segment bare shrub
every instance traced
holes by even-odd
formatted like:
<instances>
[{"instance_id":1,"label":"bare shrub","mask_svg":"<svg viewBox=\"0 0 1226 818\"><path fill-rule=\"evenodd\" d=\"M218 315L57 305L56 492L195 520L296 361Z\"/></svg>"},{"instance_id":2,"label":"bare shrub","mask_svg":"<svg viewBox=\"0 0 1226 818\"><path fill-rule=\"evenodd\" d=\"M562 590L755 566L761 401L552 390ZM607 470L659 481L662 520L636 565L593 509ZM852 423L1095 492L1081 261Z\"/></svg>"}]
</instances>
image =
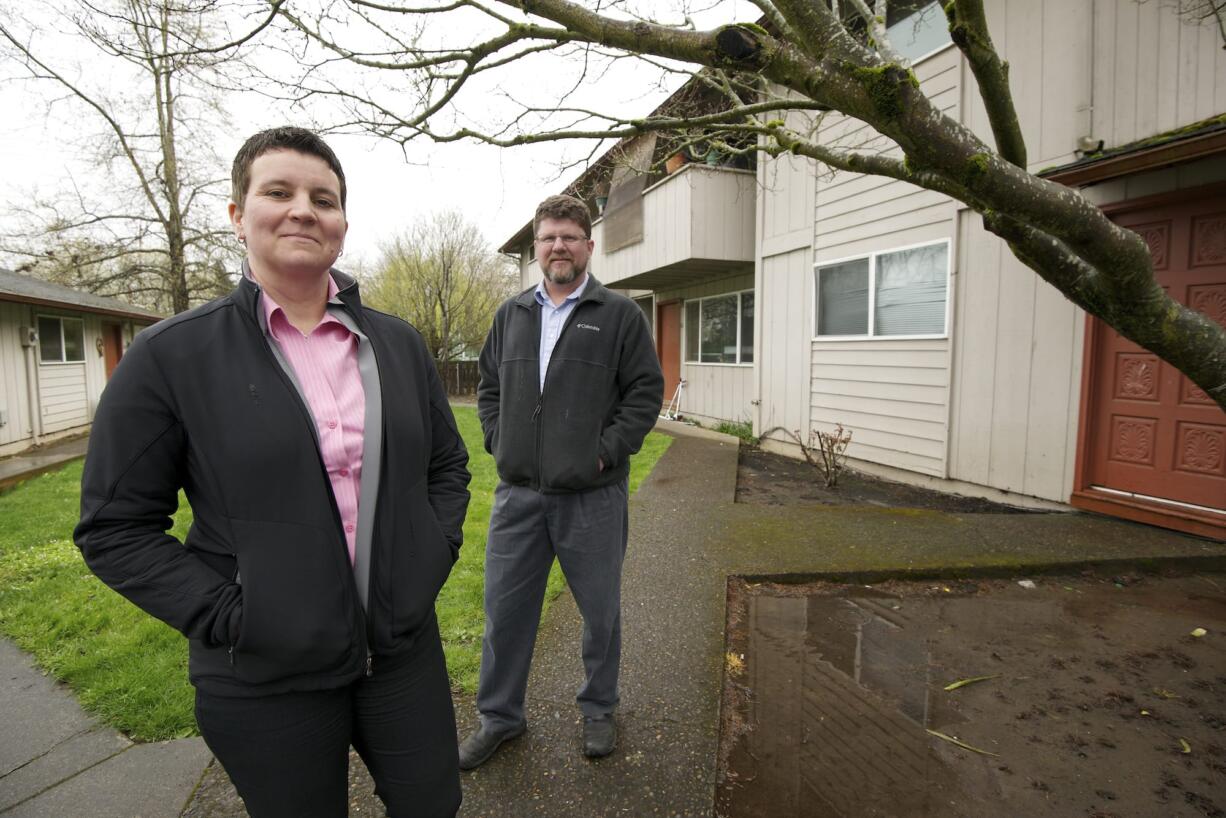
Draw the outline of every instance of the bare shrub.
<instances>
[{"instance_id":1,"label":"bare shrub","mask_svg":"<svg viewBox=\"0 0 1226 818\"><path fill-rule=\"evenodd\" d=\"M779 426L763 432L760 439L765 439L774 432L779 431L791 438L800 448L806 461L821 473L826 487L834 488L845 465L847 448L852 438L852 432L846 429L840 424L836 424L833 430L828 432L815 429L811 430L807 444L801 437L798 430L791 431Z\"/></svg>"}]
</instances>

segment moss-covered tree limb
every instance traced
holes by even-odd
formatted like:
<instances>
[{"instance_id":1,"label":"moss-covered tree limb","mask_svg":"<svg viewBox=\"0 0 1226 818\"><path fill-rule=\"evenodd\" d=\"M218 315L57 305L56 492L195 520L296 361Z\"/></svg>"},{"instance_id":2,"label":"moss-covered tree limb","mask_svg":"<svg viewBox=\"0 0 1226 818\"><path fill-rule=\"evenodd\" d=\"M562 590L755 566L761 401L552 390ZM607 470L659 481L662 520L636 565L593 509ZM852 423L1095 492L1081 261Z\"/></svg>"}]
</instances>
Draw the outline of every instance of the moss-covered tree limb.
<instances>
[{"instance_id":1,"label":"moss-covered tree limb","mask_svg":"<svg viewBox=\"0 0 1226 818\"><path fill-rule=\"evenodd\" d=\"M949 0L945 6L951 39L966 57L977 82L999 153L1007 160L1024 169L1027 164L1027 153L1021 128L1008 81L1008 65L1001 60L990 37L982 0Z\"/></svg>"}]
</instances>

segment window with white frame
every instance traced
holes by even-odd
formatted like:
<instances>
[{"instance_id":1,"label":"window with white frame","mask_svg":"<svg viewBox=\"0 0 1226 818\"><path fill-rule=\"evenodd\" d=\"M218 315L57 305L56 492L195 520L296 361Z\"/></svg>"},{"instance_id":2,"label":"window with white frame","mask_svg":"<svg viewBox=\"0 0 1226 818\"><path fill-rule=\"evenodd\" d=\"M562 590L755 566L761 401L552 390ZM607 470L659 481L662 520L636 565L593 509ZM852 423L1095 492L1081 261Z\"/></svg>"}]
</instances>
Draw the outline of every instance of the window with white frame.
<instances>
[{"instance_id":1,"label":"window with white frame","mask_svg":"<svg viewBox=\"0 0 1226 818\"><path fill-rule=\"evenodd\" d=\"M83 319L54 316L37 316L40 358L41 363L64 363L83 362L85 358Z\"/></svg>"},{"instance_id":2,"label":"window with white frame","mask_svg":"<svg viewBox=\"0 0 1226 818\"><path fill-rule=\"evenodd\" d=\"M686 301L685 307L685 361L692 363L749 364L753 363L754 305L753 290Z\"/></svg>"},{"instance_id":3,"label":"window with white frame","mask_svg":"<svg viewBox=\"0 0 1226 818\"><path fill-rule=\"evenodd\" d=\"M898 249L818 265L815 274L815 334L820 337L886 336L925 337L946 335L946 311L949 270L949 241L935 243Z\"/></svg>"}]
</instances>

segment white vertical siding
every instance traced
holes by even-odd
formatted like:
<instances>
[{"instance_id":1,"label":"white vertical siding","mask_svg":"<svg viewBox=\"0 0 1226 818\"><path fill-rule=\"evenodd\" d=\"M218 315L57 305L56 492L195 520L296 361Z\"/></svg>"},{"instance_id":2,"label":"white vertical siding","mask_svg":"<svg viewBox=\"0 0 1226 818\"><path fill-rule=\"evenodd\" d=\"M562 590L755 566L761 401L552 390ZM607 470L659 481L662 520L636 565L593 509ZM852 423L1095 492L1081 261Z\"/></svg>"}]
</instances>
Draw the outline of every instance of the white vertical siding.
<instances>
[{"instance_id":1,"label":"white vertical siding","mask_svg":"<svg viewBox=\"0 0 1226 818\"><path fill-rule=\"evenodd\" d=\"M1214 19L1198 20L1194 14L1179 15L1177 4L1169 2L1137 2L1133 0L1093 0L1093 136L1111 146L1121 145L1226 112L1226 54Z\"/></svg>"},{"instance_id":2,"label":"white vertical siding","mask_svg":"<svg viewBox=\"0 0 1226 818\"><path fill-rule=\"evenodd\" d=\"M1091 54L1091 0L988 0L984 8L993 42L1010 65L1009 84L1027 148L1029 166L1032 170L1073 161L1078 138L1090 134ZM990 146L995 144L976 80L962 60L962 121Z\"/></svg>"},{"instance_id":3,"label":"white vertical siding","mask_svg":"<svg viewBox=\"0 0 1226 818\"><path fill-rule=\"evenodd\" d=\"M86 383L86 363L42 364L38 365L39 390L44 434L48 434L89 424L89 401Z\"/></svg>"},{"instance_id":4,"label":"white vertical siding","mask_svg":"<svg viewBox=\"0 0 1226 818\"><path fill-rule=\"evenodd\" d=\"M685 311L682 307L682 354L681 377L687 381L681 401L681 414L705 421L752 422L755 381L753 365L723 365L686 363L684 359ZM656 292L657 303L677 299L692 299L754 289L754 277L752 272L714 280L706 281L688 287ZM762 332L760 322L754 332Z\"/></svg>"},{"instance_id":5,"label":"white vertical siding","mask_svg":"<svg viewBox=\"0 0 1226 818\"><path fill-rule=\"evenodd\" d=\"M101 350L103 326L104 321L109 324L119 323L117 319L106 319L98 315L84 315L85 381L87 400L86 408L88 421L92 422L102 392L106 384L105 357Z\"/></svg>"},{"instance_id":6,"label":"white vertical siding","mask_svg":"<svg viewBox=\"0 0 1226 818\"><path fill-rule=\"evenodd\" d=\"M956 281L949 477L955 479L1060 502L1066 502L1072 487L1085 315L1056 290L1015 259L1004 244L984 231L979 216L964 210L959 225L959 257Z\"/></svg>"},{"instance_id":7,"label":"white vertical siding","mask_svg":"<svg viewBox=\"0 0 1226 818\"><path fill-rule=\"evenodd\" d=\"M738 423L752 423L753 367L749 365L696 365L683 363L682 376L686 381L680 412L684 417L694 417L705 423L709 421L726 421Z\"/></svg>"},{"instance_id":8,"label":"white vertical siding","mask_svg":"<svg viewBox=\"0 0 1226 818\"><path fill-rule=\"evenodd\" d=\"M26 357L29 353L20 343L19 328L31 326L30 310L24 305L0 301L0 406L7 414L7 423L0 427L0 447L31 438L33 433L30 420Z\"/></svg>"},{"instance_id":9,"label":"white vertical siding","mask_svg":"<svg viewBox=\"0 0 1226 818\"><path fill-rule=\"evenodd\" d=\"M759 190L758 221L761 240L758 246L756 308L756 384L760 402L755 420L755 434L781 427L807 439L811 396L809 374L811 343L812 265L818 166L814 160L788 154L775 158L762 154L758 171ZM786 118L788 126L800 133L808 132L813 125L810 113L791 111ZM787 440L786 436L774 432L771 438Z\"/></svg>"},{"instance_id":10,"label":"white vertical siding","mask_svg":"<svg viewBox=\"0 0 1226 818\"><path fill-rule=\"evenodd\" d=\"M524 246L519 257L520 287L521 291L529 287L534 286L540 275L539 267L532 255L531 239L529 243Z\"/></svg>"},{"instance_id":11,"label":"white vertical siding","mask_svg":"<svg viewBox=\"0 0 1226 818\"><path fill-rule=\"evenodd\" d=\"M759 202L760 258L813 246L815 195L818 168L816 162L809 158L785 154L775 158L763 153L759 158L758 175ZM807 133L812 127L811 113L792 111L787 114L785 120L789 127L800 133Z\"/></svg>"},{"instance_id":12,"label":"white vertical siding","mask_svg":"<svg viewBox=\"0 0 1226 818\"><path fill-rule=\"evenodd\" d=\"M690 191L690 245L687 258L752 261L754 256L755 230L753 217L756 193L755 178L750 172L697 166L687 174Z\"/></svg>"},{"instance_id":13,"label":"white vertical siding","mask_svg":"<svg viewBox=\"0 0 1226 818\"><path fill-rule=\"evenodd\" d=\"M809 363L812 322L810 305L813 300L812 250L806 246L788 253L763 258L758 302L758 349L757 356L761 401L757 434L778 427L797 433L804 439L808 437L810 400ZM787 439L775 433L776 438Z\"/></svg>"}]
</instances>

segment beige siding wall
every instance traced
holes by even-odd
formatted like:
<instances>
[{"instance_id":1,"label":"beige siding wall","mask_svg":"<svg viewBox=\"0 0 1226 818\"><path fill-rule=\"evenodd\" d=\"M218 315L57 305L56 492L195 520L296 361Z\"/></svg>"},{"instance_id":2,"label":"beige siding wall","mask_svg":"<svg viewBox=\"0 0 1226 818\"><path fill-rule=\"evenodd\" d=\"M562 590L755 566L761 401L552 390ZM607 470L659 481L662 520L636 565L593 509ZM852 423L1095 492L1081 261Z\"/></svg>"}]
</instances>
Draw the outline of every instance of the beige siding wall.
<instances>
[{"instance_id":1,"label":"beige siding wall","mask_svg":"<svg viewBox=\"0 0 1226 818\"><path fill-rule=\"evenodd\" d=\"M809 353L810 398L808 421L811 429L829 431L838 423L853 432L848 456L938 477L946 476L948 421L950 342L946 338L925 340L872 339L831 342L811 339ZM949 198L907 184L878 177L838 172L820 173L817 180L815 252L817 263L924 242L953 238L955 209ZM960 108L960 63L958 50L948 47L914 67L924 92L947 114L957 119ZM820 137L840 145L898 152L859 121L829 117L823 125ZM808 333L812 339L813 284L807 283L804 309L809 318Z\"/></svg>"},{"instance_id":2,"label":"beige siding wall","mask_svg":"<svg viewBox=\"0 0 1226 818\"><path fill-rule=\"evenodd\" d=\"M523 247L519 259L520 283L520 291L536 285L540 277L540 268L535 261L531 243L531 241Z\"/></svg>"},{"instance_id":3,"label":"beige siding wall","mask_svg":"<svg viewBox=\"0 0 1226 818\"><path fill-rule=\"evenodd\" d=\"M1101 140L1109 147L1122 145L1226 112L1226 54L1214 20L1198 21L1191 15L1180 16L1174 0L987 0L985 9L993 40L1010 64L1010 84L1026 142L1031 170L1072 161L1079 137ZM991 143L990 133L976 82L963 67L963 101L966 124Z\"/></svg>"},{"instance_id":4,"label":"beige siding wall","mask_svg":"<svg viewBox=\"0 0 1226 818\"><path fill-rule=\"evenodd\" d=\"M1094 85L1092 129L1094 138L1104 140L1107 146L1120 145L1226 112L1226 54L1214 18L1199 22L1190 15L1180 18L1172 1L1093 0L1094 59L1092 68Z\"/></svg>"},{"instance_id":5,"label":"beige siding wall","mask_svg":"<svg viewBox=\"0 0 1226 818\"><path fill-rule=\"evenodd\" d=\"M951 337L945 341L806 343L802 371L810 379L807 423L822 429L839 422L853 429L852 457L1063 503L1072 489L1085 315L1018 262L1000 241L983 230L980 218L950 200L899 182L820 169L815 174L813 256L820 262L938 238L952 238ZM1214 26L1179 19L1167 0L987 0L986 10L994 41L1011 64L1011 87L1025 136L1031 170L1073 161L1080 137L1092 136L1114 146L1226 112L1226 54ZM776 425L795 428L792 392L796 362L785 355L794 331L789 309L803 299L808 333L813 299L811 265L801 280L796 259L783 253L803 255L795 215L808 193L805 177L780 161L765 161L760 209L760 429ZM924 89L943 111L993 142L977 86L957 49L946 49L915 66ZM1100 205L1226 179L1226 157L1101 183L1084 191ZM823 142L889 151L892 146L855 120L828 115L819 128ZM764 182L773 176L786 181L773 186Z\"/></svg>"},{"instance_id":6,"label":"beige siding wall","mask_svg":"<svg viewBox=\"0 0 1226 818\"><path fill-rule=\"evenodd\" d=\"M759 247L755 321L758 328L755 353L757 395L760 399L755 418L755 434L780 427L808 438L810 399L809 359L811 350L813 283L812 272L817 166L813 160L787 154L774 159L762 154L758 168L759 196L757 212ZM790 112L787 118L788 126L800 132L807 132L812 124L808 113ZM771 438L787 440L786 436L776 432Z\"/></svg>"},{"instance_id":7,"label":"beige siding wall","mask_svg":"<svg viewBox=\"0 0 1226 818\"><path fill-rule=\"evenodd\" d=\"M27 356L31 354L20 344L19 330L23 327L30 327L32 319L29 308L25 305L0 301L0 407L6 414L7 423L0 427L0 447L30 438L32 434L29 407L29 393L27 387Z\"/></svg>"},{"instance_id":8,"label":"beige siding wall","mask_svg":"<svg viewBox=\"0 0 1226 818\"><path fill-rule=\"evenodd\" d=\"M603 248L603 222L592 226L596 247L592 263L593 269L602 282L614 286L622 279L690 259L712 259L752 262L754 250L753 207L755 192L754 175L748 172L690 164L643 192L644 240L606 255Z\"/></svg>"},{"instance_id":9,"label":"beige siding wall","mask_svg":"<svg viewBox=\"0 0 1226 818\"><path fill-rule=\"evenodd\" d=\"M55 308L0 302L0 407L8 414L8 422L0 428L0 453L11 454L32 444L35 431L30 412L30 377L26 361L27 351L20 345L19 328L35 326L38 315L58 316L83 319L85 362L62 364L45 364L37 361L37 346L32 356L38 414L41 420L40 435L54 437L63 433L84 430L92 420L106 383L105 360L98 350L104 324L120 324L125 351L137 331L146 326L127 320Z\"/></svg>"},{"instance_id":10,"label":"beige siding wall","mask_svg":"<svg viewBox=\"0 0 1226 818\"><path fill-rule=\"evenodd\" d=\"M1016 260L1004 244L986 232L978 215L964 209L959 211L953 284L953 335L948 478L1056 501L1066 501L1071 490L1084 318L1070 302ZM1090 134L1093 0L993 0L985 6L994 41L1010 64L1010 83L1027 147L1031 170L1074 161L1078 138ZM961 66L963 121L991 145L993 140L976 82L965 65Z\"/></svg>"},{"instance_id":11,"label":"beige siding wall","mask_svg":"<svg viewBox=\"0 0 1226 818\"><path fill-rule=\"evenodd\" d=\"M802 247L811 248L814 234L814 211L818 168L813 159L786 154L774 159L763 153L759 160L758 175L759 196L758 207L759 254L764 257L790 252ZM812 126L811 116L806 112L788 112L786 120L789 127L800 133L808 132Z\"/></svg>"},{"instance_id":12,"label":"beige siding wall","mask_svg":"<svg viewBox=\"0 0 1226 818\"><path fill-rule=\"evenodd\" d=\"M811 371L811 425L814 430L829 431L838 423L854 435L847 451L849 457L903 468L935 476L944 477L949 391L949 340L934 340L813 343Z\"/></svg>"},{"instance_id":13,"label":"beige siding wall","mask_svg":"<svg viewBox=\"0 0 1226 818\"><path fill-rule=\"evenodd\" d=\"M804 440L808 437L811 390L809 377L812 327L813 273L811 248L806 245L791 252L763 258L761 266L762 274L759 288L757 350L759 393L762 399L758 411L757 434L780 427L789 432L797 432ZM776 433L770 437L787 441L787 435Z\"/></svg>"},{"instance_id":14,"label":"beige siding wall","mask_svg":"<svg viewBox=\"0 0 1226 818\"><path fill-rule=\"evenodd\" d=\"M684 362L685 310L682 306L682 354L681 377L687 381L681 402L681 414L707 422L724 420L734 422L753 422L754 365L725 365L688 363ZM679 298L692 299L753 289L755 277L750 273L706 281L689 287L657 292L657 303Z\"/></svg>"},{"instance_id":15,"label":"beige siding wall","mask_svg":"<svg viewBox=\"0 0 1226 818\"><path fill-rule=\"evenodd\" d=\"M38 379L43 428L44 433L52 433L87 424L90 418L90 401L86 384L86 363L65 363L61 364L39 364Z\"/></svg>"},{"instance_id":16,"label":"beige siding wall","mask_svg":"<svg viewBox=\"0 0 1226 818\"><path fill-rule=\"evenodd\" d=\"M818 174L816 190L816 233L815 246L818 262L929 240L935 236L948 237L952 232L953 209L948 198L905 183L879 177L843 172L822 172ZM915 67L922 89L943 112L957 120L960 107L960 52L950 47L928 58ZM841 147L882 150L897 155L899 150L859 121L843 117L827 117L819 130L818 139Z\"/></svg>"},{"instance_id":17,"label":"beige siding wall","mask_svg":"<svg viewBox=\"0 0 1226 818\"><path fill-rule=\"evenodd\" d=\"M1029 165L1032 170L1073 161L1078 138L1090 132L1091 40L1092 0L987 0L985 10L994 43L1010 65L1010 86L1026 143ZM989 144L994 144L977 83L963 60L960 69L963 122ZM1119 0L1130 4L1135 0Z\"/></svg>"},{"instance_id":18,"label":"beige siding wall","mask_svg":"<svg viewBox=\"0 0 1226 818\"><path fill-rule=\"evenodd\" d=\"M1085 314L1016 260L1001 242L984 231L978 215L962 209L958 220L949 478L1060 502L1067 501L1073 485ZM1079 136L1092 135L1110 145L1124 144L1226 110L1221 90L1226 71L1220 47L1206 29L1178 20L1170 3L1137 3L1132 0L995 0L987 6L994 39L1011 65L1011 83L1034 169L1072 161ZM1097 184L1083 192L1098 205L1183 188L1226 178L1226 160L1214 159ZM963 101L968 123L984 138L991 138L974 80L964 70ZM1187 70L1189 65L1216 66L1216 77Z\"/></svg>"},{"instance_id":19,"label":"beige siding wall","mask_svg":"<svg viewBox=\"0 0 1226 818\"><path fill-rule=\"evenodd\" d=\"M983 231L980 218L967 210L959 220L958 267L954 288L954 350L949 477L955 479L1056 501L1067 501L1072 483L1080 389L1081 354L1084 330L1084 315L1052 287L1019 262L999 240Z\"/></svg>"}]
</instances>

